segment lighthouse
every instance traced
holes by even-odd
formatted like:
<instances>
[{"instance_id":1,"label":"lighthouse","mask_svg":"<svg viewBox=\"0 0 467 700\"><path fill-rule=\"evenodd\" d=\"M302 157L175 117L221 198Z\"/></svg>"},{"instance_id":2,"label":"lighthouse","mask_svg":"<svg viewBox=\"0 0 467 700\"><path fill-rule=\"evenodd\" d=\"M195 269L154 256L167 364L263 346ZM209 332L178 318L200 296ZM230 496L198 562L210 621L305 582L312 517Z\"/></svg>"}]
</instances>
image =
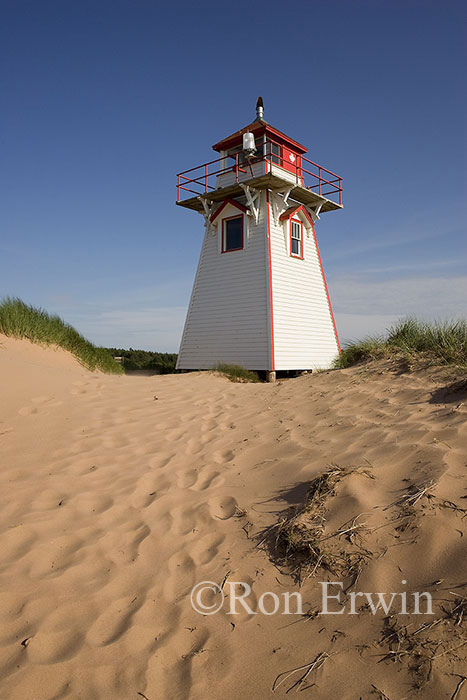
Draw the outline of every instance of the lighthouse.
<instances>
[{"instance_id":1,"label":"lighthouse","mask_svg":"<svg viewBox=\"0 0 467 700\"><path fill-rule=\"evenodd\" d=\"M274 380L277 372L288 370L312 370L329 368L340 349L336 327L315 232L315 224L324 213L342 208L342 179L331 171L305 157L307 148L264 120L263 99L259 97L256 108L256 120L213 145L215 159L177 175L177 205L199 212L204 217L204 238L181 342L177 365L177 369L209 369L221 364L235 364L251 370L265 371L269 380Z\"/></svg>"}]
</instances>

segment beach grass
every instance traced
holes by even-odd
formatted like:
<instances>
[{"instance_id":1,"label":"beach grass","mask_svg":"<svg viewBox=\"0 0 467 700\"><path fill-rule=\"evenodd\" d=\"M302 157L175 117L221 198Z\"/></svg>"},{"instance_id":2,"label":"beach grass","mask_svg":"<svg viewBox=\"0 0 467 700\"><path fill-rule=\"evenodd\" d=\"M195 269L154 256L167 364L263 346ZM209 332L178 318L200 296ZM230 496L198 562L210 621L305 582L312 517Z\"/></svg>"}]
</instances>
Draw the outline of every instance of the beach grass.
<instances>
[{"instance_id":1,"label":"beach grass","mask_svg":"<svg viewBox=\"0 0 467 700\"><path fill-rule=\"evenodd\" d=\"M107 349L96 346L87 340L70 325L56 315L51 315L45 310L28 305L18 298L5 297L0 303L0 333L17 338L25 338L35 343L46 345L55 345L73 354L82 365L88 369L117 374L123 373L123 369L114 359Z\"/></svg>"},{"instance_id":2,"label":"beach grass","mask_svg":"<svg viewBox=\"0 0 467 700\"><path fill-rule=\"evenodd\" d=\"M369 337L360 341L350 342L343 347L342 351L335 361L334 367L338 369L349 367L356 364L377 359L403 359L411 361L422 360L429 364L455 365L461 367L467 367L467 320L426 322L415 318L409 318L398 322L388 330L386 335Z\"/></svg>"},{"instance_id":3,"label":"beach grass","mask_svg":"<svg viewBox=\"0 0 467 700\"><path fill-rule=\"evenodd\" d=\"M216 371L222 374L234 382L259 382L260 380L259 375L255 372L244 368L238 365L230 364L221 364L216 365Z\"/></svg>"}]
</instances>

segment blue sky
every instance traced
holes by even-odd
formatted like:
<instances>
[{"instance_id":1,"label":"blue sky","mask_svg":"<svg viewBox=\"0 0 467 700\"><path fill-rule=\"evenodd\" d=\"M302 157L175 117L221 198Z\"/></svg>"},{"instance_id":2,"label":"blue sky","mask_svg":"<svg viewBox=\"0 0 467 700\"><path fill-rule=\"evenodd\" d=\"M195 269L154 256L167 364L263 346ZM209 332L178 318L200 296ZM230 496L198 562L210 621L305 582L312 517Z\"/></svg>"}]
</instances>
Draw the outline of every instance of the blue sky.
<instances>
[{"instance_id":1,"label":"blue sky","mask_svg":"<svg viewBox=\"0 0 467 700\"><path fill-rule=\"evenodd\" d=\"M0 167L0 296L14 295L64 317L94 342L106 345L177 351L204 230L201 216L176 206L175 173L213 158L212 144L253 120L257 95L263 95L267 121L309 147L309 157L343 176L344 210L321 215L317 233L339 331L344 339L381 331L397 318L409 314L440 318L465 316L467 292L465 216L466 12L464 2L383 1L187 2L167 3L141 0L47 1L1 0L0 5L1 154Z\"/></svg>"}]
</instances>

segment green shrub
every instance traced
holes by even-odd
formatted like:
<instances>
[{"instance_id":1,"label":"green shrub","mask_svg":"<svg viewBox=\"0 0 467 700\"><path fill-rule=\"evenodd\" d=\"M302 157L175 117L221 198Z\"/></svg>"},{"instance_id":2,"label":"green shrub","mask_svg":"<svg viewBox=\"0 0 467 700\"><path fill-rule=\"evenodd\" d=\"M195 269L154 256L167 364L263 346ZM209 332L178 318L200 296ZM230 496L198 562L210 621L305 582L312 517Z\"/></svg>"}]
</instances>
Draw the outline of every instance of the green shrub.
<instances>
[{"instance_id":1,"label":"green shrub","mask_svg":"<svg viewBox=\"0 0 467 700\"><path fill-rule=\"evenodd\" d=\"M216 367L216 371L228 377L231 381L238 382L258 382L260 381L259 377L257 373L249 370L237 365L225 364L218 364Z\"/></svg>"},{"instance_id":2,"label":"green shrub","mask_svg":"<svg viewBox=\"0 0 467 700\"><path fill-rule=\"evenodd\" d=\"M49 345L54 344L72 353L83 366L91 370L98 369L107 373L122 373L123 369L113 358L109 351L101 347L97 347L83 337L70 325L65 322L58 316L48 314L45 310L32 307L17 298L7 297L0 302L0 333L17 338L26 338L35 343Z\"/></svg>"},{"instance_id":3,"label":"green shrub","mask_svg":"<svg viewBox=\"0 0 467 700\"><path fill-rule=\"evenodd\" d=\"M108 348L113 357L123 357L123 366L125 370L155 370L163 374L174 373L177 360L177 353L164 353L142 350L136 350L132 348L128 350L117 348Z\"/></svg>"},{"instance_id":4,"label":"green shrub","mask_svg":"<svg viewBox=\"0 0 467 700\"><path fill-rule=\"evenodd\" d=\"M444 364L453 364L463 367L467 366L467 320L428 322L419 320L415 318L409 318L398 322L392 327L388 329L386 336L376 337L370 337L358 342L351 342L345 345L341 353L336 359L334 364L334 368L344 368L362 362L385 357L393 357L397 356L405 359L422 357L431 363Z\"/></svg>"},{"instance_id":5,"label":"green shrub","mask_svg":"<svg viewBox=\"0 0 467 700\"><path fill-rule=\"evenodd\" d=\"M341 353L336 359L334 363L334 368L345 368L357 364L357 363L379 358L385 355L385 345L383 339L376 337L368 337L360 341L347 343L342 349Z\"/></svg>"}]
</instances>

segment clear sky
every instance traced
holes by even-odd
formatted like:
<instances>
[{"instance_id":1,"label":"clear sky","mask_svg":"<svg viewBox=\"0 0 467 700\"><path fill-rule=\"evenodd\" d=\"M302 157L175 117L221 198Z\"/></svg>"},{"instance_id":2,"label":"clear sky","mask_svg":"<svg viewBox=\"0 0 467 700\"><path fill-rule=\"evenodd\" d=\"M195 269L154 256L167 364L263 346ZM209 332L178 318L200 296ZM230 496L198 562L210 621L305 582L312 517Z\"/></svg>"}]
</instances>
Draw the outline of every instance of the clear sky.
<instances>
[{"instance_id":1,"label":"clear sky","mask_svg":"<svg viewBox=\"0 0 467 700\"><path fill-rule=\"evenodd\" d=\"M438 318L466 316L467 260L465 224L466 2L315 0L160 2L153 0L0 0L1 107L0 116L0 296L11 295L61 315L96 344L177 351L202 239L202 216L176 206L175 173L213 159L212 144L253 120L257 95L263 96L267 121L309 147L309 157L343 176L344 210L321 215L317 233L340 335L347 339L382 330L396 318L411 314Z\"/></svg>"}]
</instances>

